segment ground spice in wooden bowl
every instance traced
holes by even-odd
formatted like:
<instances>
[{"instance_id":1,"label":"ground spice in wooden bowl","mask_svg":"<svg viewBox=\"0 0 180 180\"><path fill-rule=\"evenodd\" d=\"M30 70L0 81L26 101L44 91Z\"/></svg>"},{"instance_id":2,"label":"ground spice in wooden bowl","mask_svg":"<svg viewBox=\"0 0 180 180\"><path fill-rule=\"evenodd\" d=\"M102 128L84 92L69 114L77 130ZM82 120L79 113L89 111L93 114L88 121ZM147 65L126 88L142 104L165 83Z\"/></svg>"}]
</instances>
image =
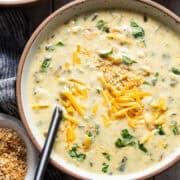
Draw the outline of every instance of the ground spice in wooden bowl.
<instances>
[{"instance_id":1,"label":"ground spice in wooden bowl","mask_svg":"<svg viewBox=\"0 0 180 180\"><path fill-rule=\"evenodd\" d=\"M0 180L6 180L4 179L13 180L24 180L27 170L27 155L26 157L27 152L26 147L24 142L17 133L17 132L11 129L5 128L0 128Z\"/></svg>"}]
</instances>

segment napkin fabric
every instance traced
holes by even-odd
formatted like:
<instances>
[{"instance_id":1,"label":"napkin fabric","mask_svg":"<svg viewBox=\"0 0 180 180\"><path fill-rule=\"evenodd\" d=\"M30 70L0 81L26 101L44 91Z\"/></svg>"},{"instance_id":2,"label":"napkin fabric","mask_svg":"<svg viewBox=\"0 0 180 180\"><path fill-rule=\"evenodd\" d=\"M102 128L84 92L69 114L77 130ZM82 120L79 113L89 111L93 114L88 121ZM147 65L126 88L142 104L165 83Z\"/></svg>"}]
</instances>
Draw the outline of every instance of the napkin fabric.
<instances>
[{"instance_id":1,"label":"napkin fabric","mask_svg":"<svg viewBox=\"0 0 180 180\"><path fill-rule=\"evenodd\" d=\"M3 113L9 114L16 117L19 117L17 108L15 91L16 80L16 76L18 64L21 54L26 43L31 34L32 30L31 31L31 26L28 19L27 18L20 9L16 8L9 9L3 8L4 9L0 9L0 112ZM49 166L46 173L45 178L47 180L61 180L62 178L62 174L58 170L51 166Z\"/></svg>"}]
</instances>

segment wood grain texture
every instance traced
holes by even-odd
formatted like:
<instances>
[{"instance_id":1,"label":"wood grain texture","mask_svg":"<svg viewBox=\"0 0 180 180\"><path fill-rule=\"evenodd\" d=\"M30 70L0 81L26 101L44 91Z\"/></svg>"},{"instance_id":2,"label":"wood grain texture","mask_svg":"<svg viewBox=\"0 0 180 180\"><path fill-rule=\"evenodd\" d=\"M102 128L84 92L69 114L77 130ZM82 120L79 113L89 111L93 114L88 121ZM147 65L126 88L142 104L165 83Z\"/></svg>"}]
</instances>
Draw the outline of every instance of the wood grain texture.
<instances>
[{"instance_id":1,"label":"wood grain texture","mask_svg":"<svg viewBox=\"0 0 180 180\"><path fill-rule=\"evenodd\" d=\"M71 1L72 0L44 0L40 3L42 4L35 4L35 5L23 8L28 17L32 23L34 28L46 17L47 17L51 10L55 10L62 6L63 5ZM180 162L174 166L166 171L148 180L180 180ZM180 0L154 0L157 2L163 5L168 8L174 12L178 15L180 15ZM64 180L74 180L76 179L72 177L65 174L62 175Z\"/></svg>"}]
</instances>

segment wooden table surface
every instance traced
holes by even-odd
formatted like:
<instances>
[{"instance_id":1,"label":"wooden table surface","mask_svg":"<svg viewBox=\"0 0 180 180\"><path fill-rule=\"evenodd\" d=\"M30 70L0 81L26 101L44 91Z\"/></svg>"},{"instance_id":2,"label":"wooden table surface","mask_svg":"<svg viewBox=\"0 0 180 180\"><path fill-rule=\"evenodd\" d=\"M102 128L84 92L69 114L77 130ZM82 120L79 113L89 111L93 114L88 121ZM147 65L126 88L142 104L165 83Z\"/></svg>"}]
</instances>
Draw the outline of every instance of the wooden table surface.
<instances>
[{"instance_id":1,"label":"wooden table surface","mask_svg":"<svg viewBox=\"0 0 180 180\"><path fill-rule=\"evenodd\" d=\"M27 7L22 8L27 15L32 23L34 29L45 17L46 17L55 10L62 6L63 5L71 1L72 0L42 0L41 2ZM160 174L150 179L153 180L180 180L180 162L176 164L176 165ZM155 0L158 2L175 12L178 15L180 15L180 0ZM75 178L69 176L65 174L64 173L63 178L65 180L75 180Z\"/></svg>"}]
</instances>

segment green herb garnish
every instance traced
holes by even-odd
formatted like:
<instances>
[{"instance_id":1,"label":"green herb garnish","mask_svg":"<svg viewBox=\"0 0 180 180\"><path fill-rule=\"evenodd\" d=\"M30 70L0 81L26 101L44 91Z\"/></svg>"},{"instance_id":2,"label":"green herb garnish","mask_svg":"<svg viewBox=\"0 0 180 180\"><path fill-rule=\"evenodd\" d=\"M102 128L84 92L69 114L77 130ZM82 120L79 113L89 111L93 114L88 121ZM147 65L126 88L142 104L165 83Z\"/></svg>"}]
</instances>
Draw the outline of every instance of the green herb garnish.
<instances>
[{"instance_id":1,"label":"green herb garnish","mask_svg":"<svg viewBox=\"0 0 180 180\"><path fill-rule=\"evenodd\" d=\"M156 128L158 132L159 135L165 135L165 133L162 127L163 126L157 126Z\"/></svg>"},{"instance_id":2,"label":"green herb garnish","mask_svg":"<svg viewBox=\"0 0 180 180\"><path fill-rule=\"evenodd\" d=\"M121 147L125 147L125 143L122 139L118 138L115 143L116 147L121 148Z\"/></svg>"},{"instance_id":3,"label":"green herb garnish","mask_svg":"<svg viewBox=\"0 0 180 180\"><path fill-rule=\"evenodd\" d=\"M61 47L65 45L62 41L60 41L55 45Z\"/></svg>"},{"instance_id":4,"label":"green herb garnish","mask_svg":"<svg viewBox=\"0 0 180 180\"><path fill-rule=\"evenodd\" d=\"M96 25L96 26L98 29L108 33L109 31L109 29L106 25L105 21L103 20L99 20Z\"/></svg>"},{"instance_id":5,"label":"green herb garnish","mask_svg":"<svg viewBox=\"0 0 180 180\"><path fill-rule=\"evenodd\" d=\"M128 65L128 66L133 64L138 62L135 62L137 61L132 60L128 57L123 55L122 58L122 60L123 64Z\"/></svg>"},{"instance_id":6,"label":"green herb garnish","mask_svg":"<svg viewBox=\"0 0 180 180\"><path fill-rule=\"evenodd\" d=\"M132 32L132 33L135 38L144 38L145 33L143 28L139 26L136 22L132 21L131 20L130 26L131 24Z\"/></svg>"},{"instance_id":7,"label":"green herb garnish","mask_svg":"<svg viewBox=\"0 0 180 180\"><path fill-rule=\"evenodd\" d=\"M148 152L144 145L142 144L140 144L139 140L138 142L138 146L140 150L146 153Z\"/></svg>"},{"instance_id":8,"label":"green herb garnish","mask_svg":"<svg viewBox=\"0 0 180 180\"><path fill-rule=\"evenodd\" d=\"M103 58L104 58L112 54L113 53L113 49L109 50L111 51L101 52L100 51L99 56Z\"/></svg>"},{"instance_id":9,"label":"green herb garnish","mask_svg":"<svg viewBox=\"0 0 180 180\"><path fill-rule=\"evenodd\" d=\"M48 69L50 65L50 61L53 59L49 58L45 58L41 66L40 71L43 72L47 72Z\"/></svg>"},{"instance_id":10,"label":"green herb garnish","mask_svg":"<svg viewBox=\"0 0 180 180\"><path fill-rule=\"evenodd\" d=\"M145 85L151 85L149 82L145 81L142 83Z\"/></svg>"},{"instance_id":11,"label":"green herb garnish","mask_svg":"<svg viewBox=\"0 0 180 180\"><path fill-rule=\"evenodd\" d=\"M86 154L81 153L80 152L76 158L78 161L82 161L85 160L86 156Z\"/></svg>"},{"instance_id":12,"label":"green herb garnish","mask_svg":"<svg viewBox=\"0 0 180 180\"><path fill-rule=\"evenodd\" d=\"M93 136L92 132L89 131L87 135L89 136L87 137L92 137Z\"/></svg>"},{"instance_id":13,"label":"green herb garnish","mask_svg":"<svg viewBox=\"0 0 180 180\"><path fill-rule=\"evenodd\" d=\"M71 150L69 150L69 154L72 158L76 158L78 161L82 161L85 160L86 156L86 154L81 153L77 152L77 148L75 145L74 148L73 146Z\"/></svg>"},{"instance_id":14,"label":"green herb garnish","mask_svg":"<svg viewBox=\"0 0 180 180\"><path fill-rule=\"evenodd\" d=\"M127 146L135 146L136 145L135 141L132 141L133 137L128 131L129 130L125 129L121 131L122 140L121 138L118 138L115 143L115 146L119 148L121 148Z\"/></svg>"},{"instance_id":15,"label":"green herb garnish","mask_svg":"<svg viewBox=\"0 0 180 180\"><path fill-rule=\"evenodd\" d=\"M102 172L107 173L109 165L105 163L103 163L102 166Z\"/></svg>"},{"instance_id":16,"label":"green herb garnish","mask_svg":"<svg viewBox=\"0 0 180 180\"><path fill-rule=\"evenodd\" d=\"M152 85L155 86L158 80L159 74L157 71L154 75L154 76L151 81Z\"/></svg>"},{"instance_id":17,"label":"green herb garnish","mask_svg":"<svg viewBox=\"0 0 180 180\"><path fill-rule=\"evenodd\" d=\"M123 129L121 132L122 137L125 139L131 140L133 137L128 131L127 129Z\"/></svg>"},{"instance_id":18,"label":"green herb garnish","mask_svg":"<svg viewBox=\"0 0 180 180\"><path fill-rule=\"evenodd\" d=\"M171 70L174 74L179 75L180 75L180 69L173 67L172 66Z\"/></svg>"},{"instance_id":19,"label":"green herb garnish","mask_svg":"<svg viewBox=\"0 0 180 180\"><path fill-rule=\"evenodd\" d=\"M144 85L151 85L155 86L157 82L159 77L159 73L157 72L156 72L151 79L150 82L146 81L143 82Z\"/></svg>"},{"instance_id":20,"label":"green herb garnish","mask_svg":"<svg viewBox=\"0 0 180 180\"><path fill-rule=\"evenodd\" d=\"M111 158L109 153L103 152L105 153L102 153L103 157L104 156L109 162Z\"/></svg>"},{"instance_id":21,"label":"green herb garnish","mask_svg":"<svg viewBox=\"0 0 180 180\"><path fill-rule=\"evenodd\" d=\"M180 132L177 122L174 122L172 130L174 134L175 135L179 135L180 133Z\"/></svg>"}]
</instances>

